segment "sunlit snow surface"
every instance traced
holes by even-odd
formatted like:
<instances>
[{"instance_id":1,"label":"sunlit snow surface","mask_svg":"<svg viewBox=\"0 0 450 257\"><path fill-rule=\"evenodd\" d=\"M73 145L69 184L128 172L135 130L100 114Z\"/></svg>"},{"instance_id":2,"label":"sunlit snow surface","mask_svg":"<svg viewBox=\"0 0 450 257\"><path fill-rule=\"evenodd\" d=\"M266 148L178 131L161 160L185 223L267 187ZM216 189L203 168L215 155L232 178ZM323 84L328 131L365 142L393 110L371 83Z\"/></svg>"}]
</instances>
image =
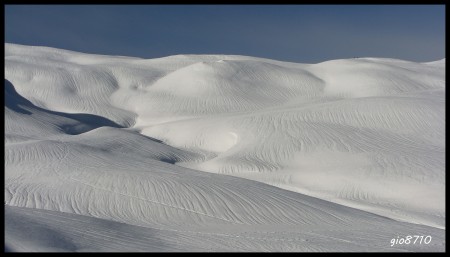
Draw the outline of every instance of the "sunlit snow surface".
<instances>
[{"instance_id":1,"label":"sunlit snow surface","mask_svg":"<svg viewBox=\"0 0 450 257\"><path fill-rule=\"evenodd\" d=\"M50 48L5 44L5 251L445 251L445 60L428 63L418 63L392 59L364 58L329 61L317 64L298 64L244 56L218 55L182 55L153 59L92 55ZM391 246L391 240L409 236L432 236L428 244L418 242Z\"/></svg>"}]
</instances>

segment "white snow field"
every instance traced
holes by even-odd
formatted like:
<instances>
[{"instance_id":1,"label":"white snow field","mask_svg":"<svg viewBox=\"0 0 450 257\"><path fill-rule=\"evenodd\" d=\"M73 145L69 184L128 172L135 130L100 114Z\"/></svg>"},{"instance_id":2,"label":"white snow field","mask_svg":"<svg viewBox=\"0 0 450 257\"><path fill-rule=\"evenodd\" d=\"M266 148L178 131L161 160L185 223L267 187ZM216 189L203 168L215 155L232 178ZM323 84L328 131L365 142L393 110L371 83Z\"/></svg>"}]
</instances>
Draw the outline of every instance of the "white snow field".
<instances>
[{"instance_id":1,"label":"white snow field","mask_svg":"<svg viewBox=\"0 0 450 257\"><path fill-rule=\"evenodd\" d=\"M5 251L355 251L445 251L445 60L423 63L381 58L361 58L329 61L316 64L300 64L243 56L221 55L181 55L150 59L86 54L52 48L28 46L5 43ZM408 236L429 236L427 240L400 240Z\"/></svg>"}]
</instances>

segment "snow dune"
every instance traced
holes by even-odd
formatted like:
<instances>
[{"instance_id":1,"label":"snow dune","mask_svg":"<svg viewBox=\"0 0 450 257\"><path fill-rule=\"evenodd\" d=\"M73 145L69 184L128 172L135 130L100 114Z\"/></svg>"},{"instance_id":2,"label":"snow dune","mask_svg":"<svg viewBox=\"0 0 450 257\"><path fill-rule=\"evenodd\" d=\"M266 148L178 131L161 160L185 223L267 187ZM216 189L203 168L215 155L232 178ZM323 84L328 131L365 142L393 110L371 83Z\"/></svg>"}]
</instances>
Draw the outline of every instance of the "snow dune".
<instances>
[{"instance_id":1,"label":"snow dune","mask_svg":"<svg viewBox=\"0 0 450 257\"><path fill-rule=\"evenodd\" d=\"M417 63L391 59L365 58L329 61L317 64L298 64L244 56L210 55L182 55L153 59L92 55L51 48L5 44L5 221L6 250L11 251L445 251L445 59L427 63ZM431 244L400 245L390 246L391 239L409 235L432 235Z\"/></svg>"}]
</instances>

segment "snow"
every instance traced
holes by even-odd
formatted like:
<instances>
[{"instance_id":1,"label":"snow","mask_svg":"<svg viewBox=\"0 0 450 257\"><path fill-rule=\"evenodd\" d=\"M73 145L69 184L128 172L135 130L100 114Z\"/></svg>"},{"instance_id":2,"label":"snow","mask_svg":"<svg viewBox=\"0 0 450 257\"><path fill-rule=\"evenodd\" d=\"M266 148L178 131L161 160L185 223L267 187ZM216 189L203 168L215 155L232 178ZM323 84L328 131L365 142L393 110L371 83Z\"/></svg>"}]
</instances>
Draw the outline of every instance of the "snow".
<instances>
[{"instance_id":1,"label":"snow","mask_svg":"<svg viewBox=\"0 0 450 257\"><path fill-rule=\"evenodd\" d=\"M85 54L52 48L5 44L5 246L7 251L445 251L445 59L434 62L422 63L380 58L334 60L316 64L299 64L238 55L181 55L150 59ZM409 235L432 235L431 244L390 245L391 238Z\"/></svg>"}]
</instances>

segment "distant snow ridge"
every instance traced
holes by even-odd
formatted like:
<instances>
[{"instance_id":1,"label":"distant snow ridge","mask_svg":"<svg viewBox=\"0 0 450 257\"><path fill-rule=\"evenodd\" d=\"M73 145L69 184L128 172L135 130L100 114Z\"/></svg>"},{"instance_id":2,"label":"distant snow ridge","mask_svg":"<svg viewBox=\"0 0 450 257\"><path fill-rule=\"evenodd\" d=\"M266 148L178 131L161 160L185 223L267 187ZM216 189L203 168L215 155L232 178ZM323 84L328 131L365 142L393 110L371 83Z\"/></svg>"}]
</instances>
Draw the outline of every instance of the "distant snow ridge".
<instances>
[{"instance_id":1,"label":"distant snow ridge","mask_svg":"<svg viewBox=\"0 0 450 257\"><path fill-rule=\"evenodd\" d=\"M298 64L244 56L210 55L180 55L148 60L136 58L85 54L51 48L5 44L5 244L8 251L445 251L445 59L434 62L418 63L392 59L368 58L329 61L316 64ZM409 235L431 235L430 244L390 245L391 239Z\"/></svg>"}]
</instances>

